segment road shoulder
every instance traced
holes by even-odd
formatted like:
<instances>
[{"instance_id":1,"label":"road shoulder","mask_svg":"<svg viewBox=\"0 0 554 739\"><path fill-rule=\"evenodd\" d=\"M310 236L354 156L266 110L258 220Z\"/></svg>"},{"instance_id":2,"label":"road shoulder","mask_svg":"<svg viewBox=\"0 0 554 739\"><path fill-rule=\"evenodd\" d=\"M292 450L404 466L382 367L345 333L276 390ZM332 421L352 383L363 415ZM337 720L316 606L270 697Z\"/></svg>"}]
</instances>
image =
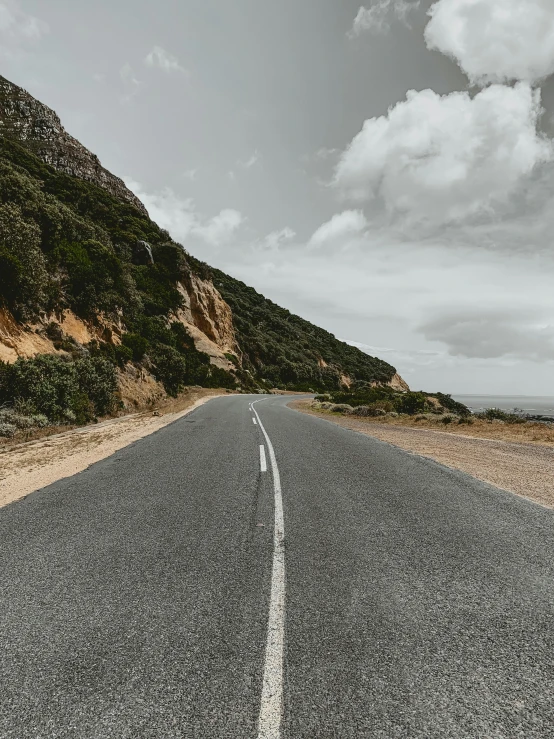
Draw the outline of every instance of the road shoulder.
<instances>
[{"instance_id":1,"label":"road shoulder","mask_svg":"<svg viewBox=\"0 0 554 739\"><path fill-rule=\"evenodd\" d=\"M20 444L0 450L0 507L10 504L61 479L80 473L91 465L110 456L117 451L183 417L213 398L222 396L221 391L198 390L184 397L180 409L169 412L145 412L108 420L97 425L75 429L39 440Z\"/></svg>"},{"instance_id":2,"label":"road shoulder","mask_svg":"<svg viewBox=\"0 0 554 739\"><path fill-rule=\"evenodd\" d=\"M322 419L353 431L370 436L409 452L435 461L450 468L464 472L475 478L533 501L549 508L554 508L554 450L551 446L510 442L450 434L430 430L389 425L371 420L318 412L311 409L306 401L296 401L288 404L293 409Z\"/></svg>"}]
</instances>

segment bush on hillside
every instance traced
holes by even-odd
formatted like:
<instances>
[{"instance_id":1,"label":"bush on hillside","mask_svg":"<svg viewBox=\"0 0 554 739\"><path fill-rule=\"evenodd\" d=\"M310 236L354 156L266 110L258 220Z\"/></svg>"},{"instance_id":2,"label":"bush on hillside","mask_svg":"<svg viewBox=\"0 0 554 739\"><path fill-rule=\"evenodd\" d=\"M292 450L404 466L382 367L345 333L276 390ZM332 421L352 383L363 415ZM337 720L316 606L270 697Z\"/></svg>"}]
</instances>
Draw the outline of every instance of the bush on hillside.
<instances>
[{"instance_id":1,"label":"bush on hillside","mask_svg":"<svg viewBox=\"0 0 554 739\"><path fill-rule=\"evenodd\" d=\"M163 384L164 388L169 395L175 397L182 390L186 383L187 377L187 364L184 356L177 351L174 347L162 344L158 344L151 354L151 358L154 364L153 370L155 378Z\"/></svg>"},{"instance_id":2,"label":"bush on hillside","mask_svg":"<svg viewBox=\"0 0 554 739\"><path fill-rule=\"evenodd\" d=\"M471 415L471 411L463 404L459 402L454 400L450 395L441 393L437 393L431 396L436 397L439 401L441 405L449 411L463 417Z\"/></svg>"},{"instance_id":3,"label":"bush on hillside","mask_svg":"<svg viewBox=\"0 0 554 739\"><path fill-rule=\"evenodd\" d=\"M7 203L0 206L0 298L16 317L23 319L31 317L41 310L45 304L47 287L49 280L46 268L46 261L40 247L41 235L38 225L31 219L26 219L18 205Z\"/></svg>"},{"instance_id":4,"label":"bush on hillside","mask_svg":"<svg viewBox=\"0 0 554 739\"><path fill-rule=\"evenodd\" d=\"M52 355L40 355L32 359L18 359L14 364L0 363L0 403L14 405L23 403L28 410L35 414L42 414L53 422L65 422L72 419L79 424L94 420L96 416L109 414L117 408L117 379L115 367L108 361L100 357L87 358L76 361Z\"/></svg>"},{"instance_id":5,"label":"bush on hillside","mask_svg":"<svg viewBox=\"0 0 554 739\"><path fill-rule=\"evenodd\" d=\"M414 415L423 412L427 409L428 405L426 394L419 392L408 392L400 395L399 397L395 398L394 405L394 410L399 413L404 413L410 415Z\"/></svg>"}]
</instances>

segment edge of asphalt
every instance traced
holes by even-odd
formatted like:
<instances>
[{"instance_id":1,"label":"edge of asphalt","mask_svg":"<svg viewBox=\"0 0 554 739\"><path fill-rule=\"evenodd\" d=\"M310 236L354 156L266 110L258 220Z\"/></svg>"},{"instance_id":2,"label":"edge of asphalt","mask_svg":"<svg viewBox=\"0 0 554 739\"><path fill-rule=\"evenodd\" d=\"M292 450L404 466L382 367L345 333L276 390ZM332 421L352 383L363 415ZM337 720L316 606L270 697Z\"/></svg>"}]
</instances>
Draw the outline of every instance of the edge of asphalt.
<instances>
[{"instance_id":1,"label":"edge of asphalt","mask_svg":"<svg viewBox=\"0 0 554 739\"><path fill-rule=\"evenodd\" d=\"M336 419L317 415L298 408L292 408L291 401L286 404L286 408L291 411L302 415L311 417L323 422L329 423L348 433L352 433L369 439L378 444L392 447L405 454L417 458L423 462L436 466L451 474L460 481L470 480L479 483L489 492L500 492L514 498L519 502L524 502L554 513L554 508L533 498L494 484L478 476L451 466L433 457L413 451L392 442L383 440L363 430L352 429L342 425ZM471 439L478 442L483 441L495 441L502 443L498 440L487 440L463 435L463 438ZM416 433L419 429L412 429Z\"/></svg>"},{"instance_id":2,"label":"edge of asphalt","mask_svg":"<svg viewBox=\"0 0 554 739\"><path fill-rule=\"evenodd\" d=\"M110 429L120 424L137 422L137 427L131 428L122 436L121 441L99 442L95 449L64 455L48 461L37 471L35 467L30 467L21 472L0 478L0 508L16 503L52 484L80 473L84 471L94 464L108 458L117 452L144 438L150 436L189 415L213 399L230 396L222 393L199 398L184 410L159 416L136 413L108 420L96 425L92 425L71 430L20 444L5 450L6 455L39 449L54 442L63 443L67 438L68 442L73 438L102 433L103 430ZM13 482L20 474L29 477L27 483L21 481L16 493L12 494L2 495L2 488L6 480ZM139 419L147 419L152 421L151 426L146 425L141 428L138 424Z\"/></svg>"}]
</instances>

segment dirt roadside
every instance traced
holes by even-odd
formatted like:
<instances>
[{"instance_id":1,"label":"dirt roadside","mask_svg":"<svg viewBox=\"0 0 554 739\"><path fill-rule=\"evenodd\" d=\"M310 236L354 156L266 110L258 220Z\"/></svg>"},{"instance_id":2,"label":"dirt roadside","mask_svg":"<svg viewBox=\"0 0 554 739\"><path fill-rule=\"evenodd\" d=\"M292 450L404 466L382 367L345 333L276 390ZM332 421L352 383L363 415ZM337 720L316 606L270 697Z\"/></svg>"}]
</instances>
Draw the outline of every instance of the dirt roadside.
<instances>
[{"instance_id":1,"label":"dirt roadside","mask_svg":"<svg viewBox=\"0 0 554 739\"><path fill-rule=\"evenodd\" d=\"M223 396L222 391L198 389L167 403L156 412L150 411L112 419L93 426L87 426L40 439L0 449L0 508L56 481L78 473L122 448L154 432L191 412L196 408L213 398Z\"/></svg>"},{"instance_id":2,"label":"dirt roadside","mask_svg":"<svg viewBox=\"0 0 554 739\"><path fill-rule=\"evenodd\" d=\"M478 479L532 500L546 507L554 508L554 449L551 444L509 442L502 440L472 437L469 430L463 435L425 429L391 425L371 419L343 416L312 410L307 401L293 401L289 405L296 410L313 415L351 430L371 436L410 452L433 460L451 468L462 471Z\"/></svg>"}]
</instances>

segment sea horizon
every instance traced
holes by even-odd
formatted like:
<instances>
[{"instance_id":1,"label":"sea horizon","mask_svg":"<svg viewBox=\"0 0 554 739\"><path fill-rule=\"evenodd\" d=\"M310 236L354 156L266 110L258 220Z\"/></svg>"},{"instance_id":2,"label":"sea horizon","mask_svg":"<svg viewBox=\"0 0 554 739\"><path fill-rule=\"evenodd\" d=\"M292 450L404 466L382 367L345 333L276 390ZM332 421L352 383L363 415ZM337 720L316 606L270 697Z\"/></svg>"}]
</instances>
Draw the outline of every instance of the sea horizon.
<instances>
[{"instance_id":1,"label":"sea horizon","mask_svg":"<svg viewBox=\"0 0 554 739\"><path fill-rule=\"evenodd\" d=\"M452 398L464 404L474 412L482 411L488 408L499 408L506 411L513 411L516 409L530 415L541 415L554 417L554 396L542 395L475 394L453 393Z\"/></svg>"}]
</instances>

